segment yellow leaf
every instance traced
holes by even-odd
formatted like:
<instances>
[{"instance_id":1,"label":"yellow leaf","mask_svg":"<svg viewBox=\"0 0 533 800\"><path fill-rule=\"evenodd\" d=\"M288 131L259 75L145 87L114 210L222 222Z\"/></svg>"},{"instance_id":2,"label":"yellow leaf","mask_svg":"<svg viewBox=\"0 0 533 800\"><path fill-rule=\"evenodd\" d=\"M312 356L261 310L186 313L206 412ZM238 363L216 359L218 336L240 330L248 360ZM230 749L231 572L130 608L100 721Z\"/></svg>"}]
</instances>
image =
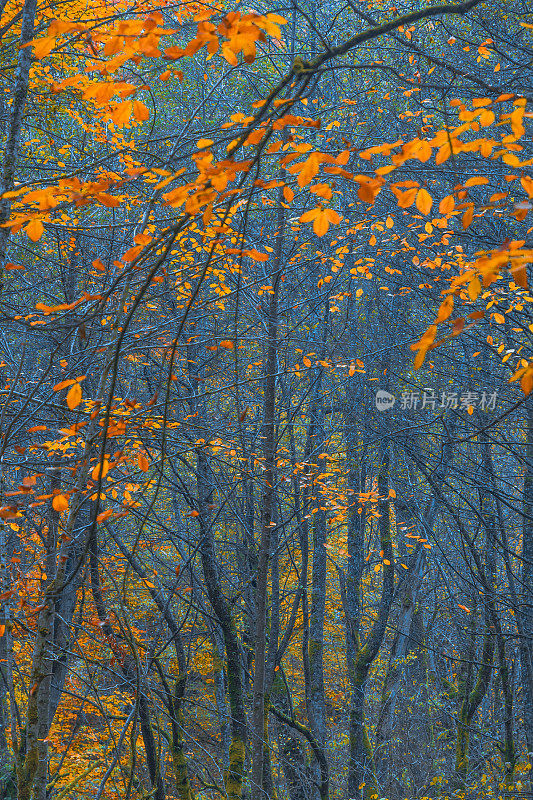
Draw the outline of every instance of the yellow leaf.
<instances>
[{"instance_id":1,"label":"yellow leaf","mask_svg":"<svg viewBox=\"0 0 533 800\"><path fill-rule=\"evenodd\" d=\"M389 215L387 218L385 223L387 228L392 228L394 224L394 222L393 218Z\"/></svg>"},{"instance_id":2,"label":"yellow leaf","mask_svg":"<svg viewBox=\"0 0 533 800\"><path fill-rule=\"evenodd\" d=\"M80 404L82 397L82 391L81 387L79 383L75 383L69 391L66 398L67 404L70 410L74 409Z\"/></svg>"}]
</instances>

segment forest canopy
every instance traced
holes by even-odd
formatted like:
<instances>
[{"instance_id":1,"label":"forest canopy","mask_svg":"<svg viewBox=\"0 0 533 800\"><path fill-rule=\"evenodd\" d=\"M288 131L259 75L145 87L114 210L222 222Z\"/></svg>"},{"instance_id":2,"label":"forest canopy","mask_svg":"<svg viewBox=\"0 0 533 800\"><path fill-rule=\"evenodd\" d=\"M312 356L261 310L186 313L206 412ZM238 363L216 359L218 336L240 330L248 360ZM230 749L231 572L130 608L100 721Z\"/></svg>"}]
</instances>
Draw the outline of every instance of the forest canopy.
<instances>
[{"instance_id":1,"label":"forest canopy","mask_svg":"<svg viewBox=\"0 0 533 800\"><path fill-rule=\"evenodd\" d=\"M0 799L7 800L516 800L533 797L533 267L533 9L522 1L343 0L245 4L140 0L2 0L0 27L0 398Z\"/></svg>"}]
</instances>

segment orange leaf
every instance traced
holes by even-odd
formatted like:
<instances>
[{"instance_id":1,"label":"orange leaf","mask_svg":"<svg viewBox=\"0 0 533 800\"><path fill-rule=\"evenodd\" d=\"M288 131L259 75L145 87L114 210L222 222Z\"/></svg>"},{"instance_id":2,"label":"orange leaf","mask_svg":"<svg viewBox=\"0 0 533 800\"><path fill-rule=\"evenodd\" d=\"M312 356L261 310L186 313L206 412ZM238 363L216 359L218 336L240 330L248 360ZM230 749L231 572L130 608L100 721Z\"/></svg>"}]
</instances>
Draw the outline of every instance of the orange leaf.
<instances>
[{"instance_id":1,"label":"orange leaf","mask_svg":"<svg viewBox=\"0 0 533 800\"><path fill-rule=\"evenodd\" d=\"M398 206L401 208L407 208L412 205L417 195L417 188L411 188L406 191L398 193Z\"/></svg>"},{"instance_id":2,"label":"orange leaf","mask_svg":"<svg viewBox=\"0 0 533 800\"><path fill-rule=\"evenodd\" d=\"M481 291L481 284L478 278L476 276L469 284L467 289L469 297L472 301L475 301L479 295Z\"/></svg>"},{"instance_id":3,"label":"orange leaf","mask_svg":"<svg viewBox=\"0 0 533 800\"><path fill-rule=\"evenodd\" d=\"M530 198L533 198L533 178L526 176L522 176L520 180L522 186Z\"/></svg>"},{"instance_id":4,"label":"orange leaf","mask_svg":"<svg viewBox=\"0 0 533 800\"><path fill-rule=\"evenodd\" d=\"M32 46L34 56L39 60L43 58L48 55L52 50L55 45L56 41L56 37L52 36L48 37L44 37L33 40L30 44L24 46Z\"/></svg>"},{"instance_id":5,"label":"orange leaf","mask_svg":"<svg viewBox=\"0 0 533 800\"><path fill-rule=\"evenodd\" d=\"M254 249L243 251L245 255L254 260L259 262L263 262L267 261L269 257L268 254L260 252L254 248Z\"/></svg>"},{"instance_id":6,"label":"orange leaf","mask_svg":"<svg viewBox=\"0 0 533 800\"><path fill-rule=\"evenodd\" d=\"M440 201L439 208L439 212L442 214L447 214L454 210L455 205L455 201L452 195L448 195Z\"/></svg>"},{"instance_id":7,"label":"orange leaf","mask_svg":"<svg viewBox=\"0 0 533 800\"><path fill-rule=\"evenodd\" d=\"M32 219L28 224L25 229L28 236L34 242L38 241L41 237L44 231L44 225L40 219Z\"/></svg>"},{"instance_id":8,"label":"orange leaf","mask_svg":"<svg viewBox=\"0 0 533 800\"><path fill-rule=\"evenodd\" d=\"M96 464L91 473L92 479L96 481L100 478L100 468L101 466L99 462L98 464ZM109 471L109 460L105 459L102 466L102 477L105 477Z\"/></svg>"},{"instance_id":9,"label":"orange leaf","mask_svg":"<svg viewBox=\"0 0 533 800\"><path fill-rule=\"evenodd\" d=\"M520 381L521 385L523 391L526 396L530 393L533 388L533 370L530 365L524 373Z\"/></svg>"},{"instance_id":10,"label":"orange leaf","mask_svg":"<svg viewBox=\"0 0 533 800\"><path fill-rule=\"evenodd\" d=\"M463 214L462 221L463 228L466 229L471 223L473 219L473 206L471 206L471 207L467 209L465 213Z\"/></svg>"},{"instance_id":11,"label":"orange leaf","mask_svg":"<svg viewBox=\"0 0 533 800\"><path fill-rule=\"evenodd\" d=\"M70 379L59 382L58 384L54 385L53 390L55 392L62 390L60 389L66 388L70 386L72 386L76 383L76 379Z\"/></svg>"},{"instance_id":12,"label":"orange leaf","mask_svg":"<svg viewBox=\"0 0 533 800\"><path fill-rule=\"evenodd\" d=\"M145 456L141 454L138 457L138 463L139 467L143 472L147 472L149 468L149 463Z\"/></svg>"},{"instance_id":13,"label":"orange leaf","mask_svg":"<svg viewBox=\"0 0 533 800\"><path fill-rule=\"evenodd\" d=\"M422 214L426 215L430 212L432 207L433 201L430 195L427 190L422 188L418 192L416 196L416 205L418 209Z\"/></svg>"},{"instance_id":14,"label":"orange leaf","mask_svg":"<svg viewBox=\"0 0 533 800\"><path fill-rule=\"evenodd\" d=\"M523 288L527 289L528 285L526 266L523 264L513 267L509 270L513 276L516 282Z\"/></svg>"},{"instance_id":15,"label":"orange leaf","mask_svg":"<svg viewBox=\"0 0 533 800\"><path fill-rule=\"evenodd\" d=\"M318 172L320 168L320 161L317 153L311 153L307 160L303 164L298 176L297 182L300 187L308 185Z\"/></svg>"},{"instance_id":16,"label":"orange leaf","mask_svg":"<svg viewBox=\"0 0 533 800\"><path fill-rule=\"evenodd\" d=\"M82 392L81 387L79 383L75 383L69 391L66 398L67 404L70 410L74 409L80 404L82 397Z\"/></svg>"},{"instance_id":17,"label":"orange leaf","mask_svg":"<svg viewBox=\"0 0 533 800\"><path fill-rule=\"evenodd\" d=\"M290 187L288 186L284 186L283 189L283 194L286 201L290 203L293 199L294 197L294 193Z\"/></svg>"},{"instance_id":18,"label":"orange leaf","mask_svg":"<svg viewBox=\"0 0 533 800\"><path fill-rule=\"evenodd\" d=\"M53 509L58 512L66 511L69 506L67 497L61 494L54 496L52 503Z\"/></svg>"},{"instance_id":19,"label":"orange leaf","mask_svg":"<svg viewBox=\"0 0 533 800\"><path fill-rule=\"evenodd\" d=\"M329 228L330 222L337 224L343 219L335 210L328 208L324 209L321 205L306 212L300 217L300 221L305 222L313 221L313 231L318 237L325 235Z\"/></svg>"},{"instance_id":20,"label":"orange leaf","mask_svg":"<svg viewBox=\"0 0 533 800\"><path fill-rule=\"evenodd\" d=\"M375 193L371 186L368 185L368 183L360 183L358 190L358 197L363 201L368 203L373 204L375 200Z\"/></svg>"},{"instance_id":21,"label":"orange leaf","mask_svg":"<svg viewBox=\"0 0 533 800\"><path fill-rule=\"evenodd\" d=\"M435 321L437 323L442 322L449 318L453 311L454 303L453 296L449 294L441 304Z\"/></svg>"},{"instance_id":22,"label":"orange leaf","mask_svg":"<svg viewBox=\"0 0 533 800\"><path fill-rule=\"evenodd\" d=\"M144 121L149 119L150 115L149 110L145 104L137 100L133 100L133 114L138 121Z\"/></svg>"}]
</instances>

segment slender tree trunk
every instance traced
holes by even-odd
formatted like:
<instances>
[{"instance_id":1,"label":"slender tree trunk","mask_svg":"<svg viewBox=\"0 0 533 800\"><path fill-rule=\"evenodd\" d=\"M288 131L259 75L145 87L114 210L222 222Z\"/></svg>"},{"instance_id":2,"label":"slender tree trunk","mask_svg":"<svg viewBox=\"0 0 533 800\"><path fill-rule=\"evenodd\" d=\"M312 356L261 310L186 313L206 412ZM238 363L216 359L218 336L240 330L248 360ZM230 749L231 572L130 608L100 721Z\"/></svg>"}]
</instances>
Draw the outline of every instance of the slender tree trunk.
<instances>
[{"instance_id":1,"label":"slender tree trunk","mask_svg":"<svg viewBox=\"0 0 533 800\"><path fill-rule=\"evenodd\" d=\"M388 498L388 482L389 460L388 449L384 450L378 482L378 492L380 500L380 515L379 522L380 544L383 555L383 576L380 603L376 619L363 645L358 647L351 660L351 675L352 693L350 709L349 734L348 797L358 799L368 797L376 791L375 764L371 745L365 725L364 714L367 681L370 668L379 651L383 641L394 595L394 559L392 545L390 517L390 502ZM352 597L347 604L348 614L352 605L359 609L360 599ZM350 619L346 624L351 626L358 639L359 631L355 626L358 620ZM350 592L360 594L360 583L350 588ZM352 529L358 530L355 524ZM355 542L350 546L354 548Z\"/></svg>"},{"instance_id":2,"label":"slender tree trunk","mask_svg":"<svg viewBox=\"0 0 533 800\"><path fill-rule=\"evenodd\" d=\"M523 699L523 725L530 762L533 763L533 398L530 394L526 401L527 424L526 429L526 461L523 493L522 560L521 587L521 607L517 614L521 629L520 644L520 657Z\"/></svg>"},{"instance_id":3,"label":"slender tree trunk","mask_svg":"<svg viewBox=\"0 0 533 800\"><path fill-rule=\"evenodd\" d=\"M225 787L228 800L241 800L243 788L243 779L246 743L246 721L243 692L241 658L241 652L228 601L222 591L218 572L211 518L212 513L209 508L213 491L210 479L206 454L200 448L197 452L197 479L199 506L200 542L200 550L206 590L212 607L222 631L227 659L228 692L231 717L231 744L229 750L229 764L225 777Z\"/></svg>"},{"instance_id":4,"label":"slender tree trunk","mask_svg":"<svg viewBox=\"0 0 533 800\"><path fill-rule=\"evenodd\" d=\"M9 125L0 180L0 196L13 189L21 137L22 127L28 92L30 71L32 60L32 48L24 46L33 39L34 35L37 0L25 0L22 18L20 42L17 58L17 65L10 109ZM0 266L3 266L10 232L9 228L0 226ZM1 198L0 203L0 225L9 219L12 202L11 198Z\"/></svg>"},{"instance_id":5,"label":"slender tree trunk","mask_svg":"<svg viewBox=\"0 0 533 800\"><path fill-rule=\"evenodd\" d=\"M324 678L324 632L327 564L326 559L326 519L324 511L320 507L314 515L311 600L308 649L309 657L309 688L307 694L307 706L309 725L314 737L323 750L326 740L326 720ZM319 764L315 761L314 767L315 779L319 784ZM319 505L321 500L317 498Z\"/></svg>"},{"instance_id":6,"label":"slender tree trunk","mask_svg":"<svg viewBox=\"0 0 533 800\"><path fill-rule=\"evenodd\" d=\"M263 442L264 489L261 504L261 537L258 562L256 598L255 661L252 708L252 748L251 800L260 800L263 794L262 787L264 746L269 744L264 742L265 712L265 679L266 669L268 580L270 556L272 519L273 515L276 436L275 410L278 336L278 301L281 271L282 249L285 218L283 206L279 200L277 227L276 255L272 276L272 289L268 320L265 392L262 432Z\"/></svg>"}]
</instances>

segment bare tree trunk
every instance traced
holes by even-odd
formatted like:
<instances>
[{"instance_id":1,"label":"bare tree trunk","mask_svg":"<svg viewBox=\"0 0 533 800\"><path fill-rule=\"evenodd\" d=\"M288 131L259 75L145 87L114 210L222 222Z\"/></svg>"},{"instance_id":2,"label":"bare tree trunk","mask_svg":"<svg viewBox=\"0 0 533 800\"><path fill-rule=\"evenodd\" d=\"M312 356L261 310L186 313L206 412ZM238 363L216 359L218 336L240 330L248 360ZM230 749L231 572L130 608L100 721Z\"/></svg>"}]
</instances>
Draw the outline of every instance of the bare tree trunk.
<instances>
[{"instance_id":1,"label":"bare tree trunk","mask_svg":"<svg viewBox=\"0 0 533 800\"><path fill-rule=\"evenodd\" d=\"M222 631L226 651L227 663L228 689L231 718L231 743L229 751L229 766L225 776L225 787L228 800L241 800L243 787L243 778L246 742L246 721L243 692L242 677L241 652L228 601L222 591L218 572L210 508L213 489L211 484L206 454L200 448L197 452L197 479L199 506L200 542L200 550L207 594Z\"/></svg>"},{"instance_id":2,"label":"bare tree trunk","mask_svg":"<svg viewBox=\"0 0 533 800\"><path fill-rule=\"evenodd\" d=\"M32 48L24 46L34 38L35 20L37 5L37 0L25 0L22 18L22 24L17 67L13 91L10 113L9 125L2 169L0 177L0 196L13 189L23 121L29 85L29 77L32 60ZM10 227L0 227L0 265L3 266L10 232ZM11 211L12 199L1 197L0 202L0 225L8 220Z\"/></svg>"},{"instance_id":3,"label":"bare tree trunk","mask_svg":"<svg viewBox=\"0 0 533 800\"><path fill-rule=\"evenodd\" d=\"M533 762L533 400L530 394L526 401L527 424L526 429L526 439L525 470L523 494L522 559L521 588L521 607L518 613L517 623L521 622L520 655L523 699L523 725L530 762Z\"/></svg>"},{"instance_id":4,"label":"bare tree trunk","mask_svg":"<svg viewBox=\"0 0 533 800\"><path fill-rule=\"evenodd\" d=\"M350 654L350 677L352 688L350 709L349 734L348 797L357 799L368 797L375 792L376 781L374 759L364 720L364 711L367 681L370 668L379 651L383 641L394 595L394 559L392 545L390 517L390 504L388 493L389 454L385 448L378 480L378 492L380 500L380 515L379 522L380 544L383 555L383 576L380 602L377 617L363 645L359 645L359 617L352 618L351 613L360 614L360 577L355 570L348 590L350 595L346 608L348 613L347 624L352 631L350 642L358 648ZM358 527L354 520L351 534L352 540L349 544L353 551L357 548L359 552L358 558L362 559L363 539L359 525L359 541L355 541Z\"/></svg>"},{"instance_id":5,"label":"bare tree trunk","mask_svg":"<svg viewBox=\"0 0 533 800\"><path fill-rule=\"evenodd\" d=\"M327 565L326 560L326 519L324 511L319 508L314 516L311 599L308 651L309 655L309 688L307 694L307 709L310 729L321 748L324 749L326 740L326 718L324 684L324 631ZM314 768L315 780L319 784L319 764L315 762ZM317 498L319 506L321 501Z\"/></svg>"},{"instance_id":6,"label":"bare tree trunk","mask_svg":"<svg viewBox=\"0 0 533 800\"><path fill-rule=\"evenodd\" d=\"M251 800L258 800L262 797L263 761L264 745L265 715L265 681L266 669L268 580L270 556L272 519L275 490L274 486L276 437L276 422L275 417L278 329L278 302L281 271L282 248L285 217L283 206L279 201L277 232L277 248L272 277L272 291L268 319L265 393L262 431L263 443L264 488L261 503L261 537L258 562L256 594L255 663L252 708L252 746Z\"/></svg>"}]
</instances>

